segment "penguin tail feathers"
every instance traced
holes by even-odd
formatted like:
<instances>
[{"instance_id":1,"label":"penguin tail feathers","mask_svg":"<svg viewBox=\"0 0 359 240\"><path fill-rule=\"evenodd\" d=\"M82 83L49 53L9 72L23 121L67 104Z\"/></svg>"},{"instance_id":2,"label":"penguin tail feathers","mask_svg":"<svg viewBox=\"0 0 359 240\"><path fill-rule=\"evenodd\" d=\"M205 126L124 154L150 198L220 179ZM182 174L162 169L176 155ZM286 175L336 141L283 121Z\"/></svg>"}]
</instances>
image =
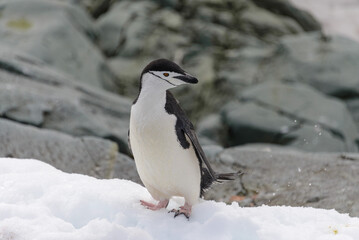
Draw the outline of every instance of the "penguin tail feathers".
<instances>
[{"instance_id":1,"label":"penguin tail feathers","mask_svg":"<svg viewBox=\"0 0 359 240\"><path fill-rule=\"evenodd\" d=\"M222 183L226 181L230 181L240 178L238 177L244 173L240 171L233 173L223 173L221 174L215 173L214 176L210 174L208 170L205 168L201 169L203 170L201 180L201 192L200 196L202 197L205 191L214 183Z\"/></svg>"},{"instance_id":2,"label":"penguin tail feathers","mask_svg":"<svg viewBox=\"0 0 359 240\"><path fill-rule=\"evenodd\" d=\"M234 180L238 178L239 176L243 174L242 170L237 172L233 173L228 173L216 174L216 181L221 183L221 182Z\"/></svg>"}]
</instances>

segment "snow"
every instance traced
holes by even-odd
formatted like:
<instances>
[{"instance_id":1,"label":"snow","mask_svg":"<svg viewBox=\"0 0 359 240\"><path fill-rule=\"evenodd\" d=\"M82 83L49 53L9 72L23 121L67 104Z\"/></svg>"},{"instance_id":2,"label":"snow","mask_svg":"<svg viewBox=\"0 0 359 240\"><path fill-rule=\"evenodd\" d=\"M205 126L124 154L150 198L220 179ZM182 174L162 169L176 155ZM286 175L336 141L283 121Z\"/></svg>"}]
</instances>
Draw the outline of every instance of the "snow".
<instances>
[{"instance_id":1,"label":"snow","mask_svg":"<svg viewBox=\"0 0 359 240\"><path fill-rule=\"evenodd\" d=\"M275 240L301 239L332 240L343 240L358 239L359 233L359 218L353 218L332 210L295 207L273 207L265 206L250 208L242 208L235 203L231 205L212 201L202 201L193 207L193 212L189 221L182 216L173 219L173 213L167 213L174 207L178 207L182 199L176 199L172 200L168 209L155 212L146 209L139 204L140 199L153 201L146 189L139 185L130 181L117 179L101 180L84 175L64 173L40 161L8 158L0 158L0 240L51 240L55 239L68 240L79 239L83 240L120 239L142 240L153 239L159 240L166 239L203 239L210 240L214 239Z\"/></svg>"},{"instance_id":2,"label":"snow","mask_svg":"<svg viewBox=\"0 0 359 240\"><path fill-rule=\"evenodd\" d=\"M321 22L325 33L343 35L352 39L359 41L359 0L291 0L294 4L300 8L308 11Z\"/></svg>"}]
</instances>

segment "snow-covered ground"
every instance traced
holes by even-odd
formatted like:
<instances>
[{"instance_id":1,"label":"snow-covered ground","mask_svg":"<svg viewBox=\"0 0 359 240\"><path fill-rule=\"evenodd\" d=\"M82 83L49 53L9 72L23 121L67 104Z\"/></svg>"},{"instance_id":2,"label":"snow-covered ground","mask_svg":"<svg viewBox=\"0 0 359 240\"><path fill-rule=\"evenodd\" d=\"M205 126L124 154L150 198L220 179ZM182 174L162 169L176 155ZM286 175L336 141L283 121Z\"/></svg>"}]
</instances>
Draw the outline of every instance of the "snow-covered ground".
<instances>
[{"instance_id":1,"label":"snow-covered ground","mask_svg":"<svg viewBox=\"0 0 359 240\"><path fill-rule=\"evenodd\" d=\"M291 0L295 5L310 12L321 22L325 32L331 34L340 34L359 41L359 0Z\"/></svg>"},{"instance_id":2,"label":"snow-covered ground","mask_svg":"<svg viewBox=\"0 0 359 240\"><path fill-rule=\"evenodd\" d=\"M119 240L126 239L139 240L154 239L159 240L166 239L193 239L220 240L232 239L255 240L259 239L284 240L307 239L316 240L341 240L358 239L359 233L359 218L352 218L345 214L340 214L333 210L327 210L295 207L270 207L266 206L251 208L241 208L236 204L228 205L212 201L204 201L194 206L192 215L189 221L182 216L173 219L173 214L165 210L154 212L146 209L139 204L140 199L151 200L149 193L141 186L129 181L116 179L106 180L100 180L84 175L64 173L42 162L35 160L24 160L0 158L0 240L51 240L55 239L68 240L76 239L87 240L115 239ZM169 209L178 206L180 199L176 199L170 203Z\"/></svg>"}]
</instances>

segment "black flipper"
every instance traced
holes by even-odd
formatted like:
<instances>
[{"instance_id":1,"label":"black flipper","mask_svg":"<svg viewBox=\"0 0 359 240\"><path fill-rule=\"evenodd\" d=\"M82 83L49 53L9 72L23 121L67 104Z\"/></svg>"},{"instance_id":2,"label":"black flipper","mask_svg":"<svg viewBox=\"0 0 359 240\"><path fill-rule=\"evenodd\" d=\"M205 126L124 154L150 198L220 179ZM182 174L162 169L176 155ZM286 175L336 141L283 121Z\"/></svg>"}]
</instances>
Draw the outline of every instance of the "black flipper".
<instances>
[{"instance_id":1,"label":"black flipper","mask_svg":"<svg viewBox=\"0 0 359 240\"><path fill-rule=\"evenodd\" d=\"M167 90L166 99L166 103L165 108L168 114L174 114L177 118L175 129L177 136L178 140L183 148L186 149L190 147L190 143L186 140L189 139L194 149L198 159L201 171L201 196L203 195L204 191L210 187L214 182L221 182L229 180L235 180L239 175L239 173L231 173L219 174L215 173L205 155L196 135L193 125L189 120L184 112L178 104L176 100L172 94Z\"/></svg>"}]
</instances>

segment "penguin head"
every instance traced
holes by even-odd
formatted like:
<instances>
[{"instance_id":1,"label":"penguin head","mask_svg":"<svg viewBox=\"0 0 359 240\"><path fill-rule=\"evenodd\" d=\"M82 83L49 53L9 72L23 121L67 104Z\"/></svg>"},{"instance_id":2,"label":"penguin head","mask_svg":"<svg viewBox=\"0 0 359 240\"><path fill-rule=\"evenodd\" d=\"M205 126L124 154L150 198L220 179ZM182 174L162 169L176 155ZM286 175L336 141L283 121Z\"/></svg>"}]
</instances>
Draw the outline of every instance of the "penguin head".
<instances>
[{"instance_id":1,"label":"penguin head","mask_svg":"<svg viewBox=\"0 0 359 240\"><path fill-rule=\"evenodd\" d=\"M169 60L165 59L159 59L151 62L146 66L142 72L141 77L141 86L153 87L158 89L162 89L166 90L172 88L185 84L194 84L199 83L197 79L186 72L179 66L175 63Z\"/></svg>"}]
</instances>

